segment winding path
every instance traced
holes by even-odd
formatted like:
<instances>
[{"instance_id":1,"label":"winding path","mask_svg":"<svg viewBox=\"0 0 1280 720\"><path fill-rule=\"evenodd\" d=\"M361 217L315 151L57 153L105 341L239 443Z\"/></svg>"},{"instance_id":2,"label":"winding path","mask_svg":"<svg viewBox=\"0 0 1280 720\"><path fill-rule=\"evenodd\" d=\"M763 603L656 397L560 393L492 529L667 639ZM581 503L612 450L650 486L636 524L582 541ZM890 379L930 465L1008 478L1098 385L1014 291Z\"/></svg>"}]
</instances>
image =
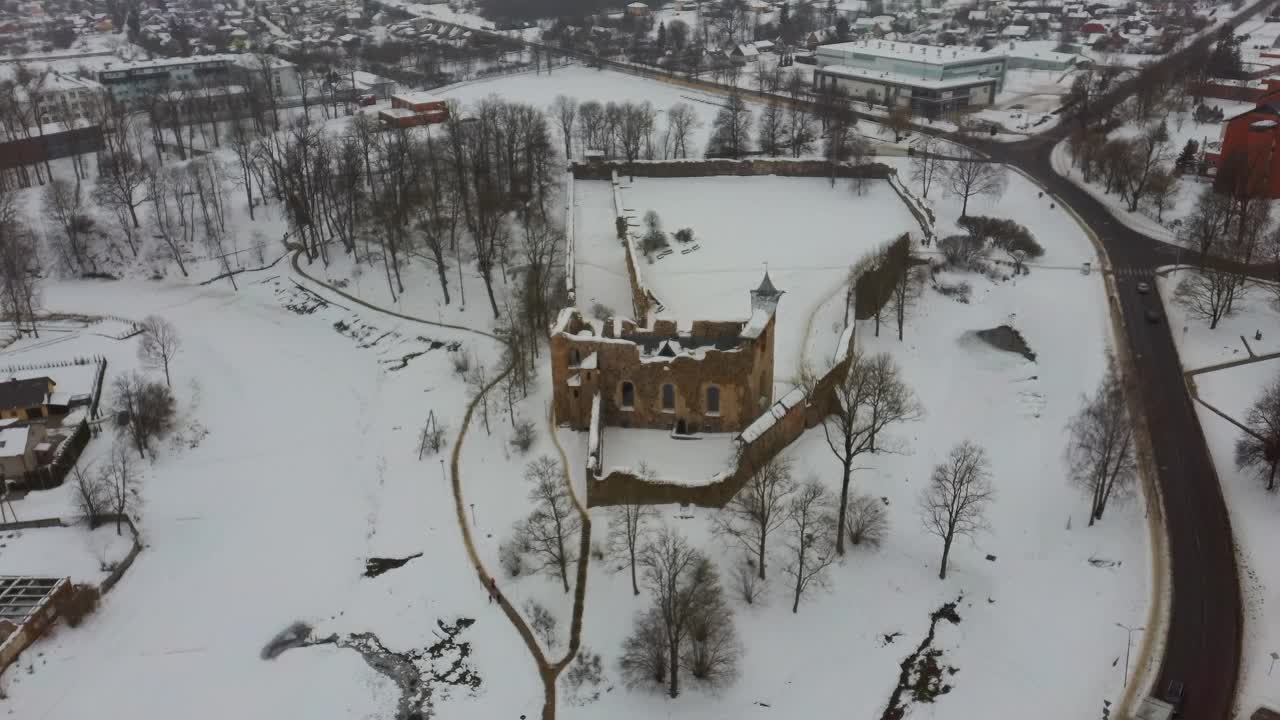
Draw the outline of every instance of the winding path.
<instances>
[{"instance_id":1,"label":"winding path","mask_svg":"<svg viewBox=\"0 0 1280 720\"><path fill-rule=\"evenodd\" d=\"M547 430L560 457L563 479L581 521L581 529L569 645L563 657L555 661L549 660L525 620L504 594L498 592L496 598L500 607L525 644L534 659L543 685L544 699L541 720L554 720L556 712L556 682L560 673L566 668L576 655L581 643L581 627L584 608L590 552L591 522L589 514L573 489L567 457L555 432L554 414L549 413ZM478 392L468 405L451 453L450 476L456 516L466 551L480 583L485 592L496 585L496 577L486 569L476 549L465 509L460 466L461 450L475 410L479 402L511 372L512 366L508 364ZM369 310L407 321L470 333L501 343L501 339L492 333L464 326L427 320L377 306L308 274L299 263L302 253L301 249L294 253L291 263L295 273L309 282Z\"/></svg>"}]
</instances>

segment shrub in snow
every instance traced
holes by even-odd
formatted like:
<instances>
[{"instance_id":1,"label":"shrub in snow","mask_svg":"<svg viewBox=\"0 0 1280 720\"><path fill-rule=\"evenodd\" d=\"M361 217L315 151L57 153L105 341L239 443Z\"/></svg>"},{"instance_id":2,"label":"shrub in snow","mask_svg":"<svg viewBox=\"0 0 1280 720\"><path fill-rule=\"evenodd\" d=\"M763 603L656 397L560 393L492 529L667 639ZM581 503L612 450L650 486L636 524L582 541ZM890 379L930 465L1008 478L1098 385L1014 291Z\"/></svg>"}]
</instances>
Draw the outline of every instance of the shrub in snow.
<instances>
[{"instance_id":1,"label":"shrub in snow","mask_svg":"<svg viewBox=\"0 0 1280 720\"><path fill-rule=\"evenodd\" d=\"M846 524L849 540L854 546L876 548L880 546L887 535L888 529L888 520L884 501L872 496L859 494L850 501Z\"/></svg>"},{"instance_id":2,"label":"shrub in snow","mask_svg":"<svg viewBox=\"0 0 1280 720\"><path fill-rule=\"evenodd\" d=\"M523 553L519 543L513 539L500 543L498 548L499 564L510 579L518 577L523 573Z\"/></svg>"},{"instance_id":3,"label":"shrub in snow","mask_svg":"<svg viewBox=\"0 0 1280 720\"><path fill-rule=\"evenodd\" d=\"M945 261L948 266L963 270L979 270L985 266L986 244L983 238L970 235L952 235L938 241L938 248L942 253Z\"/></svg>"},{"instance_id":4,"label":"shrub in snow","mask_svg":"<svg viewBox=\"0 0 1280 720\"><path fill-rule=\"evenodd\" d=\"M531 421L524 418L520 418L514 423L513 434L509 442L511 446L521 454L525 454L528 452L536 438L536 425Z\"/></svg>"},{"instance_id":5,"label":"shrub in snow","mask_svg":"<svg viewBox=\"0 0 1280 720\"><path fill-rule=\"evenodd\" d=\"M420 437L419 459L426 456L433 455L441 451L445 444L445 439L448 432L447 424L436 422L432 422L423 427Z\"/></svg>"},{"instance_id":6,"label":"shrub in snow","mask_svg":"<svg viewBox=\"0 0 1280 720\"><path fill-rule=\"evenodd\" d=\"M523 608L531 629L547 649L554 649L558 643L556 632L558 624L554 615L543 605L534 599L530 598L525 601Z\"/></svg>"},{"instance_id":7,"label":"shrub in snow","mask_svg":"<svg viewBox=\"0 0 1280 720\"><path fill-rule=\"evenodd\" d=\"M97 606L100 595L98 588L92 585L78 584L73 584L67 593L58 599L58 611L60 616L64 618L70 627L78 627L87 616L93 613Z\"/></svg>"},{"instance_id":8,"label":"shrub in snow","mask_svg":"<svg viewBox=\"0 0 1280 720\"><path fill-rule=\"evenodd\" d=\"M450 353L450 358L454 372L457 376L464 376L470 371L472 364L471 354L463 348Z\"/></svg>"},{"instance_id":9,"label":"shrub in snow","mask_svg":"<svg viewBox=\"0 0 1280 720\"><path fill-rule=\"evenodd\" d=\"M746 604L751 605L764 594L767 586L765 581L759 578L759 571L755 564L749 556L744 556L735 566L733 570L733 578L734 586L740 597Z\"/></svg>"},{"instance_id":10,"label":"shrub in snow","mask_svg":"<svg viewBox=\"0 0 1280 720\"><path fill-rule=\"evenodd\" d=\"M657 233L661 232L661 221L657 212L653 210L648 210L645 214L643 220L645 224L647 234Z\"/></svg>"},{"instance_id":11,"label":"shrub in snow","mask_svg":"<svg viewBox=\"0 0 1280 720\"><path fill-rule=\"evenodd\" d=\"M673 234L677 242L684 244L692 242L695 238L693 228L686 227L678 230Z\"/></svg>"},{"instance_id":12,"label":"shrub in snow","mask_svg":"<svg viewBox=\"0 0 1280 720\"><path fill-rule=\"evenodd\" d=\"M579 705L587 703L598 699L599 695L598 687L602 684L604 677L602 659L600 655L583 646L579 650L567 671L565 678L571 701Z\"/></svg>"},{"instance_id":13,"label":"shrub in snow","mask_svg":"<svg viewBox=\"0 0 1280 720\"><path fill-rule=\"evenodd\" d=\"M615 310L601 303L597 302L590 307L590 313L593 318L599 320L604 321L615 316Z\"/></svg>"},{"instance_id":14,"label":"shrub in snow","mask_svg":"<svg viewBox=\"0 0 1280 720\"><path fill-rule=\"evenodd\" d=\"M941 283L935 284L934 287L940 294L951 298L963 304L968 304L970 300L972 290L969 282L960 282L955 284Z\"/></svg>"},{"instance_id":15,"label":"shrub in snow","mask_svg":"<svg viewBox=\"0 0 1280 720\"><path fill-rule=\"evenodd\" d=\"M651 254L669 246L665 233L659 230L651 230L645 234L642 240L641 247L642 251L647 255Z\"/></svg>"}]
</instances>

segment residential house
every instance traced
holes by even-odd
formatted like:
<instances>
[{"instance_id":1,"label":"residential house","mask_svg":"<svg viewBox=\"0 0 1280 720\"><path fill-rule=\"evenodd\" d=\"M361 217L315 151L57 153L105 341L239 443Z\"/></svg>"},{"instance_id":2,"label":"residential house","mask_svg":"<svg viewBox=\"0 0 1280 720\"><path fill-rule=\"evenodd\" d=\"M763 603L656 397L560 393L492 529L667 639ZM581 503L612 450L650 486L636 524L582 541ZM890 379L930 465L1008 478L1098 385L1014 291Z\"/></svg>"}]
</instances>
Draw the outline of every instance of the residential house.
<instances>
[{"instance_id":1,"label":"residential house","mask_svg":"<svg viewBox=\"0 0 1280 720\"><path fill-rule=\"evenodd\" d=\"M43 423L25 423L14 420L0 421L8 424L0 428L0 483L9 478L21 478L41 465L36 449L45 439L47 430Z\"/></svg>"},{"instance_id":2,"label":"residential house","mask_svg":"<svg viewBox=\"0 0 1280 720\"><path fill-rule=\"evenodd\" d=\"M50 415L51 405L56 384L51 378L43 376L23 379L13 379L0 383L0 419L15 419L27 421L45 418Z\"/></svg>"}]
</instances>

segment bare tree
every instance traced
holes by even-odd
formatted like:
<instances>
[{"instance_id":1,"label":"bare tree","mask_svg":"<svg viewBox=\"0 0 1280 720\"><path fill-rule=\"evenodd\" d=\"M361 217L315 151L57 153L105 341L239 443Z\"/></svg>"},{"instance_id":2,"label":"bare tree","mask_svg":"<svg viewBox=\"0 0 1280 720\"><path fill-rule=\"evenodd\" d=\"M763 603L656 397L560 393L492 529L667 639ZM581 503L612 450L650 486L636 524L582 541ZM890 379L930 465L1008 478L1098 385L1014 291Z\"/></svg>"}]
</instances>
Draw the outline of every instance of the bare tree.
<instances>
[{"instance_id":1,"label":"bare tree","mask_svg":"<svg viewBox=\"0 0 1280 720\"><path fill-rule=\"evenodd\" d=\"M849 362L848 370L844 378L832 388L828 414L823 419L824 435L830 448L842 465L842 480L837 523L835 527L837 553L843 555L845 550L842 529L846 524L850 484L856 457L876 450L876 436L887 427L897 423L919 419L924 413L911 390L902 379L898 367L889 355L883 354L867 357L855 351ZM806 380L805 385L812 398L815 384Z\"/></svg>"},{"instance_id":2,"label":"bare tree","mask_svg":"<svg viewBox=\"0 0 1280 720\"><path fill-rule=\"evenodd\" d=\"M884 500L865 494L857 494L850 502L849 510L847 514L846 530L851 545L875 548L880 546L888 533L888 521Z\"/></svg>"},{"instance_id":3,"label":"bare tree","mask_svg":"<svg viewBox=\"0 0 1280 720\"><path fill-rule=\"evenodd\" d=\"M1127 171L1121 179L1125 186L1125 193L1128 197L1130 212L1136 211L1142 198L1148 193L1150 181L1154 174L1170 160L1169 133L1163 120L1148 127L1136 138L1128 144L1128 149L1132 156L1125 165Z\"/></svg>"},{"instance_id":4,"label":"bare tree","mask_svg":"<svg viewBox=\"0 0 1280 720\"><path fill-rule=\"evenodd\" d=\"M1182 242L1198 254L1201 267L1205 261L1223 242L1233 217L1233 204L1231 198L1225 194L1217 192L1211 187L1206 187L1199 196L1194 209L1184 220L1178 236Z\"/></svg>"},{"instance_id":5,"label":"bare tree","mask_svg":"<svg viewBox=\"0 0 1280 720\"><path fill-rule=\"evenodd\" d=\"M690 104L679 102L672 105L667 112L667 125L672 158L688 158L688 141L693 132L703 124Z\"/></svg>"},{"instance_id":6,"label":"bare tree","mask_svg":"<svg viewBox=\"0 0 1280 720\"><path fill-rule=\"evenodd\" d=\"M102 524L103 518L111 504L110 489L101 482L101 476L97 474L91 474L89 465L76 464L72 466L72 475L75 481L75 487L74 502L76 511L88 522L90 529L95 529Z\"/></svg>"},{"instance_id":7,"label":"bare tree","mask_svg":"<svg viewBox=\"0 0 1280 720\"><path fill-rule=\"evenodd\" d=\"M164 370L166 385L171 388L170 366L174 357L180 352L182 344L180 336L175 327L165 318L155 315L149 315L142 322L142 335L138 349L138 357L146 366Z\"/></svg>"},{"instance_id":8,"label":"bare tree","mask_svg":"<svg viewBox=\"0 0 1280 720\"><path fill-rule=\"evenodd\" d=\"M708 561L701 570L705 577L701 582L699 596L691 620L688 641L680 654L681 665L700 684L713 689L723 687L736 678L742 649L737 637L732 610L726 601L714 566Z\"/></svg>"},{"instance_id":9,"label":"bare tree","mask_svg":"<svg viewBox=\"0 0 1280 720\"><path fill-rule=\"evenodd\" d=\"M164 436L174 427L175 401L167 386L151 382L135 371L118 376L113 382L112 388L115 399L115 411L121 424L120 428L134 444L141 457L145 458L153 440Z\"/></svg>"},{"instance_id":10,"label":"bare tree","mask_svg":"<svg viewBox=\"0 0 1280 720\"><path fill-rule=\"evenodd\" d=\"M624 641L620 665L623 677L630 688L651 684L658 685L668 682L670 655L667 644L667 636L658 607L651 607L636 615L631 634Z\"/></svg>"},{"instance_id":11,"label":"bare tree","mask_svg":"<svg viewBox=\"0 0 1280 720\"><path fill-rule=\"evenodd\" d=\"M36 324L35 309L39 304L39 259L36 241L28 226L18 218L12 199L13 193L0 189L0 309L12 322L16 333L22 331L24 320L35 336L39 336Z\"/></svg>"},{"instance_id":12,"label":"bare tree","mask_svg":"<svg viewBox=\"0 0 1280 720\"><path fill-rule=\"evenodd\" d=\"M525 479L532 484L528 498L535 506L530 515L517 526L516 537L517 543L531 561L530 570L560 577L565 592L569 593L568 568L576 559L577 546L573 540L581 527L581 520L573 505L559 462L543 455L526 466Z\"/></svg>"},{"instance_id":13,"label":"bare tree","mask_svg":"<svg viewBox=\"0 0 1280 720\"><path fill-rule=\"evenodd\" d=\"M735 90L725 100L724 104L713 122L711 135L706 152L707 157L724 157L737 159L743 156L748 149L752 119L752 114L750 108Z\"/></svg>"},{"instance_id":14,"label":"bare tree","mask_svg":"<svg viewBox=\"0 0 1280 720\"><path fill-rule=\"evenodd\" d=\"M1090 498L1090 525L1102 518L1109 499L1123 496L1132 489L1137 472L1132 426L1129 418L1121 381L1113 358L1109 357L1107 371L1093 396L1085 398L1083 406L1069 424L1070 439L1066 451L1069 476L1072 482L1086 491Z\"/></svg>"},{"instance_id":15,"label":"bare tree","mask_svg":"<svg viewBox=\"0 0 1280 720\"><path fill-rule=\"evenodd\" d=\"M1280 380L1273 380L1264 390L1247 414L1245 424L1247 428L1245 435L1238 439L1235 448L1235 459L1238 470L1251 470L1267 480L1266 489L1272 492L1276 486L1277 469L1280 465Z\"/></svg>"},{"instance_id":16,"label":"bare tree","mask_svg":"<svg viewBox=\"0 0 1280 720\"><path fill-rule=\"evenodd\" d=\"M753 560L760 580L767 580L767 546L769 537L786 522L788 504L795 489L791 474L790 459L780 455L774 457L754 468L748 481L713 518L714 531L718 536L741 545Z\"/></svg>"},{"instance_id":17,"label":"bare tree","mask_svg":"<svg viewBox=\"0 0 1280 720\"><path fill-rule=\"evenodd\" d=\"M609 512L610 520L607 538L607 545L610 553L616 560L625 560L629 566L634 595L640 595L637 577L637 561L643 552L652 529L651 524L659 517L653 506L641 503L629 497L621 504L612 507ZM652 479L653 473L643 462L639 469L639 476L643 479Z\"/></svg>"},{"instance_id":18,"label":"bare tree","mask_svg":"<svg viewBox=\"0 0 1280 720\"><path fill-rule=\"evenodd\" d=\"M106 463L100 470L100 484L105 490L111 512L115 515L115 528L118 535L122 534L121 527L124 516L136 513L140 506L140 495L136 486L137 474L129 449L124 443L118 441L113 444Z\"/></svg>"},{"instance_id":19,"label":"bare tree","mask_svg":"<svg viewBox=\"0 0 1280 720\"><path fill-rule=\"evenodd\" d=\"M1211 330L1216 328L1218 323L1232 312L1236 295L1241 288L1236 274L1229 270L1205 266L1199 270L1187 271L1187 275L1179 282L1174 294L1174 300L1181 305L1191 314L1207 321Z\"/></svg>"},{"instance_id":20,"label":"bare tree","mask_svg":"<svg viewBox=\"0 0 1280 720\"><path fill-rule=\"evenodd\" d=\"M885 124L894 134L894 143L901 142L902 137L910 132L911 128L912 115L910 106L905 105L895 105L890 111Z\"/></svg>"},{"instance_id":21,"label":"bare tree","mask_svg":"<svg viewBox=\"0 0 1280 720\"><path fill-rule=\"evenodd\" d=\"M915 145L911 159L911 178L920 184L922 198L927 198L928 194L939 174L943 162L938 155L942 148L942 141L938 138L928 135L923 135Z\"/></svg>"},{"instance_id":22,"label":"bare tree","mask_svg":"<svg viewBox=\"0 0 1280 720\"><path fill-rule=\"evenodd\" d=\"M934 468L929 485L920 496L920 511L925 530L943 540L939 579L945 579L952 544L957 536L972 536L988 527L985 516L987 506L996 496L990 480L990 465L984 449L968 440L952 449L946 461Z\"/></svg>"},{"instance_id":23,"label":"bare tree","mask_svg":"<svg viewBox=\"0 0 1280 720\"><path fill-rule=\"evenodd\" d=\"M54 179L44 190L45 215L50 224L60 231L54 242L65 267L74 272L97 269L90 246L93 221L86 211L83 194L79 184L73 184L64 179Z\"/></svg>"},{"instance_id":24,"label":"bare tree","mask_svg":"<svg viewBox=\"0 0 1280 720\"><path fill-rule=\"evenodd\" d=\"M830 495L824 486L818 480L809 480L800 486L788 503L786 516L788 521L787 545L793 557L784 570L793 581L793 599L792 612L796 614L803 593L812 586L823 586L826 581L827 570L838 559L834 539L842 536L834 514L834 510Z\"/></svg>"},{"instance_id":25,"label":"bare tree","mask_svg":"<svg viewBox=\"0 0 1280 720\"><path fill-rule=\"evenodd\" d=\"M918 302L928 281L929 273L928 267L924 265L914 265L908 263L900 263L899 277L893 288L888 304L896 323L899 341L903 341L905 322Z\"/></svg>"},{"instance_id":26,"label":"bare tree","mask_svg":"<svg viewBox=\"0 0 1280 720\"><path fill-rule=\"evenodd\" d=\"M953 195L962 198L962 218L967 216L967 206L970 198L977 196L999 197L1003 192L1006 184L1006 172L1003 165L981 160L969 152L965 159L951 162L943 171L943 180L948 191Z\"/></svg>"},{"instance_id":27,"label":"bare tree","mask_svg":"<svg viewBox=\"0 0 1280 720\"><path fill-rule=\"evenodd\" d=\"M771 157L778 157L786 148L786 116L782 107L777 99L771 99L766 105L761 114L757 132L757 143L761 152Z\"/></svg>"},{"instance_id":28,"label":"bare tree","mask_svg":"<svg viewBox=\"0 0 1280 720\"><path fill-rule=\"evenodd\" d=\"M687 669L696 677L710 682L731 677L740 653L732 636L731 614L723 599L718 576L712 563L675 530L663 527L643 553L641 564L644 568L646 587L654 597L653 620L660 643L667 655L666 668L669 695L674 698L680 694L680 669ZM653 629L638 624L633 637Z\"/></svg>"},{"instance_id":29,"label":"bare tree","mask_svg":"<svg viewBox=\"0 0 1280 720\"><path fill-rule=\"evenodd\" d=\"M564 155L567 160L572 158L572 140L574 136L574 127L578 109L577 99L563 95L557 95L553 101L550 112L559 125L564 143Z\"/></svg>"}]
</instances>

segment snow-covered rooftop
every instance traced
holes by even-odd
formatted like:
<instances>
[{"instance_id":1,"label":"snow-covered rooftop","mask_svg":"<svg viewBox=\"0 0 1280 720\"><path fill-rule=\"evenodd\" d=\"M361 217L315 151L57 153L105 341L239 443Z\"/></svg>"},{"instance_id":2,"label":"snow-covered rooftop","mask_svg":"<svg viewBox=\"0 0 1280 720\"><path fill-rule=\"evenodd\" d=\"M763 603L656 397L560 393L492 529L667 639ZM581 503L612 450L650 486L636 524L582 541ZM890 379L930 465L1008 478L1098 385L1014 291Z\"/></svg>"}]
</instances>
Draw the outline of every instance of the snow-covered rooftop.
<instances>
[{"instance_id":1,"label":"snow-covered rooftop","mask_svg":"<svg viewBox=\"0 0 1280 720\"><path fill-rule=\"evenodd\" d=\"M27 425L12 427L0 430L0 457L7 458L21 456L25 453L30 429Z\"/></svg>"},{"instance_id":2,"label":"snow-covered rooftop","mask_svg":"<svg viewBox=\"0 0 1280 720\"><path fill-rule=\"evenodd\" d=\"M821 73L861 79L876 80L891 84L937 89L944 89L973 86L995 81L996 77L987 77L971 76L938 80L921 77L915 74L883 71L874 69L853 67L840 65L829 65L818 69Z\"/></svg>"},{"instance_id":3,"label":"snow-covered rooftop","mask_svg":"<svg viewBox=\"0 0 1280 720\"><path fill-rule=\"evenodd\" d=\"M822 46L817 49L818 54L833 57L843 57L854 54L889 59L911 61L932 65L945 65L958 64L982 60L995 60L1004 58L1004 53L998 50L984 51L979 48L959 47L943 47L901 42L868 39Z\"/></svg>"}]
</instances>

